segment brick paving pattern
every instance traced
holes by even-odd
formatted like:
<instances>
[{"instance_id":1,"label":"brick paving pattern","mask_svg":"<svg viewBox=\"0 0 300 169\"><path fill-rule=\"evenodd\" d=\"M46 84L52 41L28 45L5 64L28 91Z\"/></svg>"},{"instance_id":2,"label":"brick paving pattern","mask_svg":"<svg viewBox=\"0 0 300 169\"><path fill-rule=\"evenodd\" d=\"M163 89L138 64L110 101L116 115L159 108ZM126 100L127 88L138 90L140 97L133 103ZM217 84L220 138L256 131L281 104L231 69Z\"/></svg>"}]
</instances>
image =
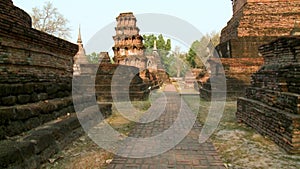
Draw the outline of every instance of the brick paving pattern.
<instances>
[{"instance_id":1,"label":"brick paving pattern","mask_svg":"<svg viewBox=\"0 0 300 169\"><path fill-rule=\"evenodd\" d=\"M207 168L211 169L218 168L225 168L223 164L214 147L211 142L206 142L201 145L198 141L199 134L201 130L201 125L196 121L192 128L185 138L178 144L170 150L159 155L153 157L141 158L129 158L121 157L116 155L113 160L108 166L107 169L166 169L170 168L183 169L190 169ZM164 111L160 117L154 121L149 123L138 123L129 136L131 137L142 138L154 136L168 129L173 124L175 120L178 116L178 109L181 105L177 103L181 100L179 96L175 91L176 91L175 87L171 85L167 85L165 89L167 100L167 105ZM145 151L145 148L140 147L141 151ZM156 104L158 108L162 105ZM122 151L126 150L126 146ZM174 135L176 132L174 129Z\"/></svg>"}]
</instances>

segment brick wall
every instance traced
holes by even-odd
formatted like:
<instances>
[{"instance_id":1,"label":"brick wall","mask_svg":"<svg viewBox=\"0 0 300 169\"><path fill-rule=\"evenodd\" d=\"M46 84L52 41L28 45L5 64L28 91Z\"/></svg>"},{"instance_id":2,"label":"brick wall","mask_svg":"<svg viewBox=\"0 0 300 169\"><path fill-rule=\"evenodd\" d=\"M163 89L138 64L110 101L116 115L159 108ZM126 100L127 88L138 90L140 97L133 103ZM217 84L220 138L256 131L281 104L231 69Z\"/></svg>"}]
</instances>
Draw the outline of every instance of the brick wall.
<instances>
[{"instance_id":1,"label":"brick wall","mask_svg":"<svg viewBox=\"0 0 300 169\"><path fill-rule=\"evenodd\" d=\"M236 100L237 98L245 95L245 90L251 83L251 75L258 70L263 63L263 58L221 58L214 61L214 58L210 58L210 65L211 73L209 80L203 84L199 82L199 85L203 87L200 90L200 96L206 100L210 100L211 96L212 89L211 79L212 77L214 82L223 81L217 79L223 77L219 77L224 73L226 77L226 84L227 100ZM216 90L219 88L223 88L224 84L219 84L214 84ZM219 66L218 71L218 76L216 72L217 68L216 68L218 64L222 64L224 71ZM223 85L219 87L218 85Z\"/></svg>"},{"instance_id":2,"label":"brick wall","mask_svg":"<svg viewBox=\"0 0 300 169\"><path fill-rule=\"evenodd\" d=\"M240 7L236 9L231 19L221 33L221 52L224 57L258 57L257 48L262 45L281 36L285 36L290 35L290 33L294 27L295 21L300 20L300 1L296 0L247 0L247 2L242 1L238 1ZM230 47L227 50L228 42Z\"/></svg>"},{"instance_id":3,"label":"brick wall","mask_svg":"<svg viewBox=\"0 0 300 169\"><path fill-rule=\"evenodd\" d=\"M38 31L31 28L31 20L28 14L22 10L14 6L11 0L1 0L0 3L0 168L13 168L17 169L38 168L54 154L58 152L75 139L82 135L83 130L77 118L86 119L84 122L91 122L88 119L93 119L98 112L91 109L83 109L97 104L91 95L71 95L72 90L73 58L79 47L74 44ZM81 116L77 117L74 110L75 103ZM107 106L99 105L99 109L106 109Z\"/></svg>"},{"instance_id":4,"label":"brick wall","mask_svg":"<svg viewBox=\"0 0 300 169\"><path fill-rule=\"evenodd\" d=\"M24 27L29 28L31 27L31 20L30 16L21 9L15 6L13 6L13 4L11 0L2 0L2 1L0 4L0 18L4 20L9 21L16 24L21 25Z\"/></svg>"},{"instance_id":5,"label":"brick wall","mask_svg":"<svg viewBox=\"0 0 300 169\"><path fill-rule=\"evenodd\" d=\"M236 115L239 120L247 124L255 129L260 133L264 135L268 135L273 141L290 153L300 153L300 109L299 105L300 101L300 82L299 77L300 71L300 39L299 35L294 37L283 37L266 45L263 45L260 49L265 61L263 66L259 70L259 71L252 76L251 87L247 88L245 98L238 98L238 109Z\"/></svg>"},{"instance_id":6,"label":"brick wall","mask_svg":"<svg viewBox=\"0 0 300 169\"><path fill-rule=\"evenodd\" d=\"M106 63L101 63L100 65L96 64L81 64L81 73L79 76L75 76L73 80L75 80L73 84L73 92L80 94L91 94L96 95L97 101L103 104L107 102L130 101L137 100L139 101L147 99L150 91L148 86L139 75L139 68L135 67L116 64Z\"/></svg>"},{"instance_id":7,"label":"brick wall","mask_svg":"<svg viewBox=\"0 0 300 169\"><path fill-rule=\"evenodd\" d=\"M0 124L0 139L14 136L38 126L44 123L73 111L71 95L72 87L72 77L73 57L78 50L78 46L58 38L49 35L31 28L31 19L27 13L20 9L14 6L10 0L0 1L0 115L1 119Z\"/></svg>"},{"instance_id":8,"label":"brick wall","mask_svg":"<svg viewBox=\"0 0 300 169\"><path fill-rule=\"evenodd\" d=\"M300 19L300 2L297 0L249 0L240 10L235 13L232 18L228 23L226 27L222 30L221 43L225 42L231 39L234 39L238 37L253 36L272 36L276 37L280 36L289 35L294 26L295 21Z\"/></svg>"},{"instance_id":9,"label":"brick wall","mask_svg":"<svg viewBox=\"0 0 300 169\"><path fill-rule=\"evenodd\" d=\"M222 59L222 63L225 69L225 73L227 78L227 85L228 89L233 89L237 95L235 96L243 96L244 90L243 86L248 86L246 85L236 85L236 83L241 84L249 84L251 74L255 72L261 65L261 55L258 50L259 46L266 44L273 40L277 39L278 37L290 34L294 27L295 21L300 20L300 1L296 0L234 0L233 15L225 28L224 27L221 33L220 43L216 48L219 54ZM249 60L239 67L234 65L244 59ZM243 76L240 72L241 70L245 72ZM227 96L231 96L229 92Z\"/></svg>"},{"instance_id":10,"label":"brick wall","mask_svg":"<svg viewBox=\"0 0 300 169\"><path fill-rule=\"evenodd\" d=\"M143 79L139 75L139 68L134 67L130 66L126 66L115 64L104 64L99 66L96 79L96 93L98 101L122 101L139 100L139 101L148 99L149 90L148 85L144 83ZM117 100L111 100L115 98Z\"/></svg>"}]
</instances>

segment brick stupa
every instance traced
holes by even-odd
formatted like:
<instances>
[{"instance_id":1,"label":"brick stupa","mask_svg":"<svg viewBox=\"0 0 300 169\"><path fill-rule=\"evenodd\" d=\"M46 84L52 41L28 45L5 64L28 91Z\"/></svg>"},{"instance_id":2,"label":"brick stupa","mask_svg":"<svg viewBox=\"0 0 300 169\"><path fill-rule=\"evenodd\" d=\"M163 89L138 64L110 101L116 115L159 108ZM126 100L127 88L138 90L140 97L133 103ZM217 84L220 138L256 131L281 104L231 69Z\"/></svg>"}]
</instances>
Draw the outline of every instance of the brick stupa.
<instances>
[{"instance_id":1,"label":"brick stupa","mask_svg":"<svg viewBox=\"0 0 300 169\"><path fill-rule=\"evenodd\" d=\"M218 52L225 71L227 82L227 99L231 99L235 100L236 98L244 95L245 88L250 85L250 78L253 73L256 72L263 63L263 59L259 53L258 49L261 45L265 44L282 36L288 36L295 27L295 22L300 20L300 0L232 0L233 8L233 16L221 33L220 43L216 48ZM201 96L209 100L211 93L211 86L208 82L201 91ZM220 64L211 59L210 64ZM214 65L210 67L219 67Z\"/></svg>"}]
</instances>

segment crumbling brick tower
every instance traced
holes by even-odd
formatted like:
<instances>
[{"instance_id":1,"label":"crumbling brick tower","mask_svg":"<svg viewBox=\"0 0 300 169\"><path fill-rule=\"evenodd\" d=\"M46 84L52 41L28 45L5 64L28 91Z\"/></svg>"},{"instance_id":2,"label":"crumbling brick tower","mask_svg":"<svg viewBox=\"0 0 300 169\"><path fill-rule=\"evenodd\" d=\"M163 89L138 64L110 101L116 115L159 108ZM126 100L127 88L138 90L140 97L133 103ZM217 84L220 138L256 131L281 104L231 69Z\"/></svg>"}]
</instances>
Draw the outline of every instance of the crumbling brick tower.
<instances>
[{"instance_id":1,"label":"crumbling brick tower","mask_svg":"<svg viewBox=\"0 0 300 169\"><path fill-rule=\"evenodd\" d=\"M127 13L122 13L116 18L117 22L117 26L115 29L117 34L113 37L115 44L113 48L114 54L114 58L113 58L115 63L120 63L125 60L128 56L143 56L144 52L143 39L141 35L139 35L139 29L136 25L136 18L131 11Z\"/></svg>"},{"instance_id":2,"label":"crumbling brick tower","mask_svg":"<svg viewBox=\"0 0 300 169\"><path fill-rule=\"evenodd\" d=\"M113 59L116 64L129 66L133 66L139 68L141 78L148 84L153 88L157 88L161 85L163 81L168 81L168 76L162 68L161 60L157 50L156 45L154 45L153 53L144 53L143 37L139 33L139 29L136 24L138 19L134 16L132 12L127 12L125 13L120 13L118 17L116 18L117 22L117 26L115 28L117 34L113 37L115 44L113 48L114 53L114 57Z\"/></svg>"},{"instance_id":3,"label":"crumbling brick tower","mask_svg":"<svg viewBox=\"0 0 300 169\"><path fill-rule=\"evenodd\" d=\"M225 72L227 80L227 97L233 99L244 95L245 88L250 85L250 78L253 73L256 72L263 63L263 60L258 51L259 46L260 46L278 38L278 37L290 35L291 31L294 29L296 21L300 20L300 0L232 0L233 8L233 15L231 19L227 24L227 25L221 32L220 44L217 47ZM203 97L210 96L210 85L206 85L207 87L202 90Z\"/></svg>"}]
</instances>

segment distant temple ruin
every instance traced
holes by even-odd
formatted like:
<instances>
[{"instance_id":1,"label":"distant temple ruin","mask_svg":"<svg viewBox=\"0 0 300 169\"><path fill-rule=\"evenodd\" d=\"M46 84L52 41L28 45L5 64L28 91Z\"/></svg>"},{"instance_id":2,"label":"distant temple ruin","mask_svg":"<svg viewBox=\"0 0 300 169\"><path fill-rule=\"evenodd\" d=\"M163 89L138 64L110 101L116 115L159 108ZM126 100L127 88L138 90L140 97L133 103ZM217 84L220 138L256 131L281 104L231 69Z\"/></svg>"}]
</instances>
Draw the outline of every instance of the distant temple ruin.
<instances>
[{"instance_id":1,"label":"distant temple ruin","mask_svg":"<svg viewBox=\"0 0 300 169\"><path fill-rule=\"evenodd\" d=\"M124 64L128 62L128 57L135 57L135 59L137 59L132 61L141 60L139 57L143 56L144 52L143 39L141 35L139 35L139 29L136 25L136 19L132 12L128 12L130 13L122 13L115 19L117 20L116 35L113 37L115 44L113 48L114 54L114 59L115 63L122 64ZM142 63L140 62L136 62L134 66L138 67Z\"/></svg>"},{"instance_id":2,"label":"distant temple ruin","mask_svg":"<svg viewBox=\"0 0 300 169\"><path fill-rule=\"evenodd\" d=\"M113 48L114 54L114 59L113 57L114 62L118 64L138 67L142 70L147 69L151 69L155 70L159 69L158 65L162 65L155 45L154 44L153 55L145 55L143 41L143 37L139 33L139 29L136 24L137 20L131 11L126 13L122 13L116 18L117 24L116 29L116 35L113 37L115 44Z\"/></svg>"},{"instance_id":3,"label":"distant temple ruin","mask_svg":"<svg viewBox=\"0 0 300 169\"><path fill-rule=\"evenodd\" d=\"M80 27L79 30L77 43L78 45L78 51L74 57L73 72L74 75L80 75L81 73L80 65L83 64L88 64L89 62L86 55L85 49L84 49L82 41Z\"/></svg>"}]
</instances>

